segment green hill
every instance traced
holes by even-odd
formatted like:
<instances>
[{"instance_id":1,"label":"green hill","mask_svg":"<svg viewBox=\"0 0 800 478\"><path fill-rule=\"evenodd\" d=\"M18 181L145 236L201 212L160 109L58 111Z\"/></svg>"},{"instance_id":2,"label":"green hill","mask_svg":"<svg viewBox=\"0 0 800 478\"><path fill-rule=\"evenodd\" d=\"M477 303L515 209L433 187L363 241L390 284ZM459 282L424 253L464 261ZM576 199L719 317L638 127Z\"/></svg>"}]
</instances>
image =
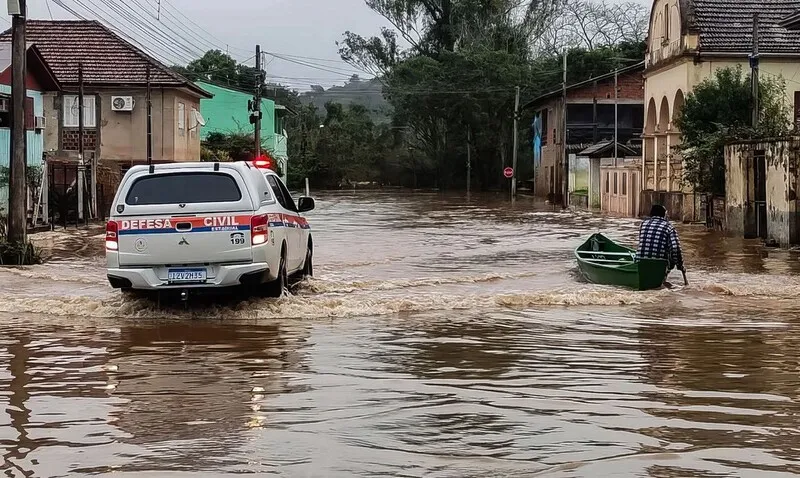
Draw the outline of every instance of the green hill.
<instances>
[{"instance_id":1,"label":"green hill","mask_svg":"<svg viewBox=\"0 0 800 478\"><path fill-rule=\"evenodd\" d=\"M383 84L377 79L363 80L354 75L344 86L336 86L326 89L318 85L312 85L312 90L302 93L299 98L303 104L314 104L322 115L325 111L324 107L326 103L333 102L345 105L357 104L363 106L369 111L373 121L377 123L386 123L390 121L391 105L383 98Z\"/></svg>"}]
</instances>

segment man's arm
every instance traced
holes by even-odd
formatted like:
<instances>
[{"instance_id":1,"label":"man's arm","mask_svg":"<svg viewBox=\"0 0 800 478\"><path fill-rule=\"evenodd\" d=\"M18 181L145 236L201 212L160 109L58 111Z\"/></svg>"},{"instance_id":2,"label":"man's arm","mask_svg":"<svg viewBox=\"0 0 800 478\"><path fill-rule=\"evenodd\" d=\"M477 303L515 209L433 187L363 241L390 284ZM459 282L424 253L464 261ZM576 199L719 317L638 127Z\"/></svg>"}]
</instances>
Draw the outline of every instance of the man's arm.
<instances>
[{"instance_id":1,"label":"man's arm","mask_svg":"<svg viewBox=\"0 0 800 478\"><path fill-rule=\"evenodd\" d=\"M672 257L672 261L676 266L678 270L684 271L684 267L681 247L679 239L677 232L674 227L670 227L670 242Z\"/></svg>"}]
</instances>

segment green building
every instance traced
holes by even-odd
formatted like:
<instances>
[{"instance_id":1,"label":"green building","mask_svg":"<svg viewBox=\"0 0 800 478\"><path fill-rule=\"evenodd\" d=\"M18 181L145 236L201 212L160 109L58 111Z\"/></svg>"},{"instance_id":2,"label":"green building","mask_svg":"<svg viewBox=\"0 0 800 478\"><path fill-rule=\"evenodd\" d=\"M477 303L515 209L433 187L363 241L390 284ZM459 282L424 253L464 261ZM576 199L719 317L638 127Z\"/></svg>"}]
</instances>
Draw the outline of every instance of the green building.
<instances>
[{"instance_id":1,"label":"green building","mask_svg":"<svg viewBox=\"0 0 800 478\"><path fill-rule=\"evenodd\" d=\"M215 96L211 99L202 99L200 104L201 114L205 120L205 125L201 130L201 139L205 139L212 132L226 133L243 132L252 132L252 127L249 120L248 101L252 100L252 92L248 92L201 81L196 81L197 85ZM288 168L287 134L284 125L285 117L288 110L284 106L276 105L274 101L269 99L262 99L261 109L262 113L261 130L261 136L264 147L279 164L285 182Z\"/></svg>"}]
</instances>

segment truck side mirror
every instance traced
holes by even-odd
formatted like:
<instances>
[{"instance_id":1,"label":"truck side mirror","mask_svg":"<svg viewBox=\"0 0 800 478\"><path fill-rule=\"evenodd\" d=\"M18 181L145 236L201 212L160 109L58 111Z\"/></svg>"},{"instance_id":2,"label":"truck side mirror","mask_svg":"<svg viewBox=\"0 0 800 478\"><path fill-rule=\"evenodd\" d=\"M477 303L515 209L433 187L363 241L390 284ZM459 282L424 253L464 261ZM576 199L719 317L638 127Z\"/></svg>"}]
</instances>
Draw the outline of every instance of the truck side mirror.
<instances>
[{"instance_id":1,"label":"truck side mirror","mask_svg":"<svg viewBox=\"0 0 800 478\"><path fill-rule=\"evenodd\" d=\"M313 198L309 197L300 197L298 201L298 211L302 213L310 211L315 209L315 202Z\"/></svg>"}]
</instances>

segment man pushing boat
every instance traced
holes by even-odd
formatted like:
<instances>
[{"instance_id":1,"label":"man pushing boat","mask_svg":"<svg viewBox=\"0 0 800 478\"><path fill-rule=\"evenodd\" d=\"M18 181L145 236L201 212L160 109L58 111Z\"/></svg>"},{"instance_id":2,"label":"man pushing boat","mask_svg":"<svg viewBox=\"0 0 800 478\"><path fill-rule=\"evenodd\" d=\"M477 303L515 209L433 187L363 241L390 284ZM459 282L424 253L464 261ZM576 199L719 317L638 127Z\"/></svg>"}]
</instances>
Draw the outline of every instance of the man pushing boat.
<instances>
[{"instance_id":1,"label":"man pushing boat","mask_svg":"<svg viewBox=\"0 0 800 478\"><path fill-rule=\"evenodd\" d=\"M661 205L653 205L649 217L642 222L639 232L639 242L638 249L636 254L637 258L658 258L666 260L669 264L669 272L675 267L682 272L685 278L685 270L679 238L676 230L666 217L666 209Z\"/></svg>"}]
</instances>

